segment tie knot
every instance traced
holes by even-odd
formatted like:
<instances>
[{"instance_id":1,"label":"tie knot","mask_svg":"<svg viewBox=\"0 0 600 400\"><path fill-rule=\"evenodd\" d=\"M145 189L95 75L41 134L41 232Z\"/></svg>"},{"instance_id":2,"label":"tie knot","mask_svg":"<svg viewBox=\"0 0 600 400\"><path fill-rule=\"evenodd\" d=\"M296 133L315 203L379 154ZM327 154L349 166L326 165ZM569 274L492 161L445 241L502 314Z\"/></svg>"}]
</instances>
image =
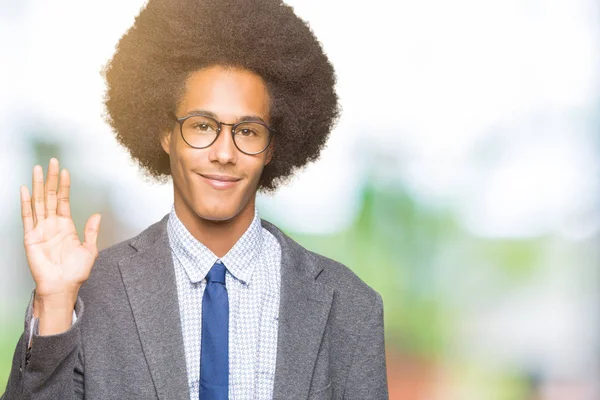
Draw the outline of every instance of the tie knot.
<instances>
[{"instance_id":1,"label":"tie knot","mask_svg":"<svg viewBox=\"0 0 600 400\"><path fill-rule=\"evenodd\" d=\"M207 283L211 282L225 284L225 266L220 262L216 262L210 270L207 275Z\"/></svg>"}]
</instances>

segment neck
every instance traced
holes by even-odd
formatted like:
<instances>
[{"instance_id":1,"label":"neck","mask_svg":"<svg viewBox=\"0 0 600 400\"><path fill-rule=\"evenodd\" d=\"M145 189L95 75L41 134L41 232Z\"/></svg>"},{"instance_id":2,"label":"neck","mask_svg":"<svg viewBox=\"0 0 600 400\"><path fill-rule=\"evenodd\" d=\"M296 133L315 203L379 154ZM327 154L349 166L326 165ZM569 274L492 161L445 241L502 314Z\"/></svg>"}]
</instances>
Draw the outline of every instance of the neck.
<instances>
[{"instance_id":1,"label":"neck","mask_svg":"<svg viewBox=\"0 0 600 400\"><path fill-rule=\"evenodd\" d=\"M189 232L199 241L215 254L219 258L223 257L235 244L248 228L254 219L255 202L253 198L240 213L228 220L220 221L209 220L201 217L197 214L180 199L176 197L174 204L177 216Z\"/></svg>"}]
</instances>

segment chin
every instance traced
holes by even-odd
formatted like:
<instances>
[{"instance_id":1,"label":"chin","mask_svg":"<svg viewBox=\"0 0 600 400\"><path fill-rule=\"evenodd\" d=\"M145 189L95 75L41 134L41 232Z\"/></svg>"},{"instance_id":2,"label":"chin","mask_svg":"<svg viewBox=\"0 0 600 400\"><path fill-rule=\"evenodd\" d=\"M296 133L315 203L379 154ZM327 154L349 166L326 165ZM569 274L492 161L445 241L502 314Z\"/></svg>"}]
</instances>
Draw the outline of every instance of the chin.
<instances>
[{"instance_id":1,"label":"chin","mask_svg":"<svg viewBox=\"0 0 600 400\"><path fill-rule=\"evenodd\" d=\"M195 207L195 214L199 217L205 220L216 222L223 222L228 221L236 217L240 213L239 209L231 205L226 205L220 204L215 206L200 205L199 207Z\"/></svg>"}]
</instances>

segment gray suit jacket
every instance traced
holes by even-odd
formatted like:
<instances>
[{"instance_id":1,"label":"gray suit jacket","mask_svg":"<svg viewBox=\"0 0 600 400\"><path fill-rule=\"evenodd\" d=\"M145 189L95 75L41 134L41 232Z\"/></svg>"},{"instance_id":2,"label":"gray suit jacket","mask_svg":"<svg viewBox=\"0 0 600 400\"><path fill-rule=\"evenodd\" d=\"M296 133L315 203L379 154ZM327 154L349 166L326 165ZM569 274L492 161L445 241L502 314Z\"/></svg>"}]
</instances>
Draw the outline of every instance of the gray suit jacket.
<instances>
[{"instance_id":1,"label":"gray suit jacket","mask_svg":"<svg viewBox=\"0 0 600 400\"><path fill-rule=\"evenodd\" d=\"M27 310L25 332L17 344L8 385L2 399L67 399L76 398L97 399L189 399L187 375L174 272L166 228L167 216L135 237L104 250L97 259L89 279L81 288L76 308L78 319L68 332L51 336L33 336L31 351L27 351L27 344L31 306ZM263 226L277 238L282 248L280 310L274 391L273 399L387 399L387 388L383 324L383 309L381 297L343 265L304 249L273 225L263 220Z\"/></svg>"}]
</instances>

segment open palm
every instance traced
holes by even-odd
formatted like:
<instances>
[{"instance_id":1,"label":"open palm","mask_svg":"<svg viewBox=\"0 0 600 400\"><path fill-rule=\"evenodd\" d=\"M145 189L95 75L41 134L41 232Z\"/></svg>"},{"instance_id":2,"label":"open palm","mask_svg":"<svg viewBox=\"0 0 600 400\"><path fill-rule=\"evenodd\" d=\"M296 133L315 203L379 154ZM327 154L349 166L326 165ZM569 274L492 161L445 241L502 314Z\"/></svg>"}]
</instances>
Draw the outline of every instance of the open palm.
<instances>
[{"instance_id":1,"label":"open palm","mask_svg":"<svg viewBox=\"0 0 600 400\"><path fill-rule=\"evenodd\" d=\"M88 277L98 252L97 247L97 239L100 221L100 215L94 214L86 223L83 244L79 239L71 216L69 199L70 185L70 178L67 170L61 170L59 184L59 165L57 159L50 159L46 183L44 184L43 169L39 166L35 166L33 172L33 199L25 186L21 187L21 201L24 230L24 243L28 262L36 287L36 296L49 296L70 294L76 296L78 289Z\"/></svg>"}]
</instances>

